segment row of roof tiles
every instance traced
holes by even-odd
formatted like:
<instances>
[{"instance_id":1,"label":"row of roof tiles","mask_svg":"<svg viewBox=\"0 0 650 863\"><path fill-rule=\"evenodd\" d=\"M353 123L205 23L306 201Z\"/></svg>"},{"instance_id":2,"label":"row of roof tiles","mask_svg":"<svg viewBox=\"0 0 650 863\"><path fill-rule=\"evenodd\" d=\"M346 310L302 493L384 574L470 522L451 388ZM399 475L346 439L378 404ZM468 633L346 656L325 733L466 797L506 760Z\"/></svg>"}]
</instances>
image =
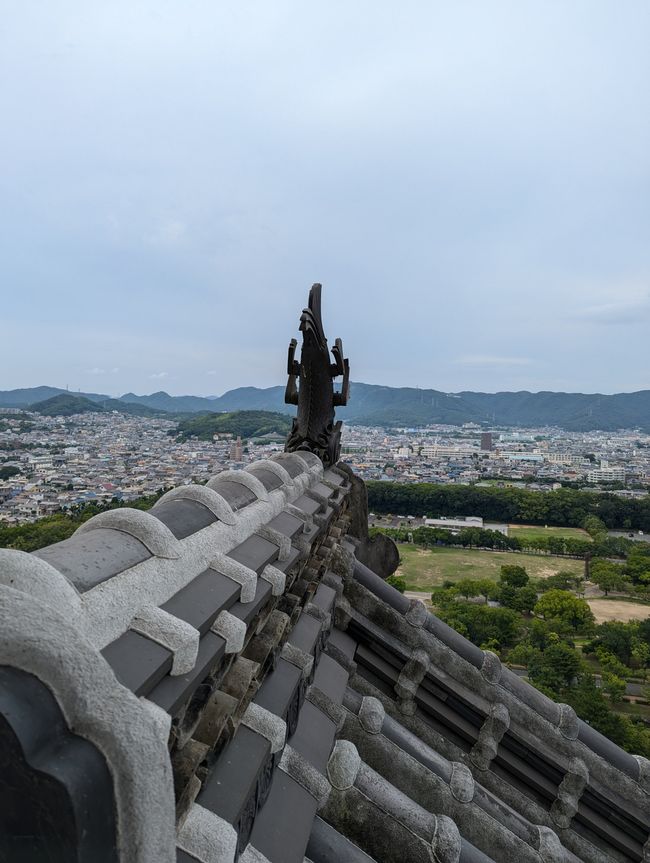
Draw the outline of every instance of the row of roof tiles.
<instances>
[{"instance_id":1,"label":"row of roof tiles","mask_svg":"<svg viewBox=\"0 0 650 863\"><path fill-rule=\"evenodd\" d=\"M176 488L147 513L122 509L93 518L72 538L32 555L0 551L0 603L12 620L0 643L0 662L46 682L62 711L61 722L103 753L114 778L115 809L114 852L122 860L168 860L175 843L180 861L263 863L436 860L446 863L496 863L504 859L600 863L645 859L647 844L648 767L582 723L568 707L554 704L429 613L394 590L356 558L357 541L347 536L349 475L336 467L327 471L311 454L285 454L242 471L218 474L207 485Z\"/></svg>"}]
</instances>

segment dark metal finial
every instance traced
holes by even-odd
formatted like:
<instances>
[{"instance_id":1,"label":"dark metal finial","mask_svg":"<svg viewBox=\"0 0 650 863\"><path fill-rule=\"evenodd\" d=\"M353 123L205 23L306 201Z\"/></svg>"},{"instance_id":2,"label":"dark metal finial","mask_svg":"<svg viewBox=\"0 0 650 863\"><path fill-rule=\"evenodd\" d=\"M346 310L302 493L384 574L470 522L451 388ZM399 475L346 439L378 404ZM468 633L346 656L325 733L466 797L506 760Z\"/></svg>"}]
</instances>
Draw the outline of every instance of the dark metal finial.
<instances>
[{"instance_id":1,"label":"dark metal finial","mask_svg":"<svg viewBox=\"0 0 650 863\"><path fill-rule=\"evenodd\" d=\"M337 338L331 352L335 362L330 362L329 350L323 328L321 313L321 284L314 284L310 291L308 303L301 316L299 328L303 337L300 361L295 360L297 341L292 339L289 346L288 359L288 381L285 393L285 403L298 405L298 411L284 451L309 451L318 455L326 466L337 462L340 452L341 421L335 422L335 407L347 405L349 390L349 362L343 355L342 341ZM343 375L341 392L334 391L334 378Z\"/></svg>"}]
</instances>

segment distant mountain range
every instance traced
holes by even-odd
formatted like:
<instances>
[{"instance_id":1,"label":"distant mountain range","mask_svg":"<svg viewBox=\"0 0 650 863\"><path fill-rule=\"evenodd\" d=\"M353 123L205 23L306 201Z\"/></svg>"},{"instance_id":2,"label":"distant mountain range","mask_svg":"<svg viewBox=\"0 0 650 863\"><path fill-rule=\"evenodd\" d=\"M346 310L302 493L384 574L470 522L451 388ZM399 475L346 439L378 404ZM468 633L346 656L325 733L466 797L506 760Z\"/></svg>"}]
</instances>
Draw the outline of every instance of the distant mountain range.
<instances>
[{"instance_id":1,"label":"distant mountain range","mask_svg":"<svg viewBox=\"0 0 650 863\"><path fill-rule=\"evenodd\" d=\"M336 414L349 423L377 426L418 426L435 423L458 425L469 422L490 426L502 425L518 427L556 426L572 431L613 430L624 428L638 428L650 433L650 390L612 395L544 392L505 392L495 393L463 392L452 394L434 390L388 387L352 382L349 406L338 410ZM163 391L143 396L128 393L116 399L98 393L70 393L65 390L44 386L35 388L0 391L0 407L27 408L58 395L82 397L108 410L122 410L131 414L152 415L249 410L273 411L292 414L295 409L284 404L284 386L265 388L243 387L229 391L219 397L171 396Z\"/></svg>"}]
</instances>

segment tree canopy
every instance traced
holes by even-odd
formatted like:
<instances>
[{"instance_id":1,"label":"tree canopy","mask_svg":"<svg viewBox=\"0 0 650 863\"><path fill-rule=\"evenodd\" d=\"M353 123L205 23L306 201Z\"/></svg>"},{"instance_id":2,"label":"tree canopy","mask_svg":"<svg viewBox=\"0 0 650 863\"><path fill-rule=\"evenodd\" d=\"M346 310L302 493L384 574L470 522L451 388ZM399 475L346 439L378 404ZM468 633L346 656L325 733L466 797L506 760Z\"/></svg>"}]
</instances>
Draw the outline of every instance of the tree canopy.
<instances>
[{"instance_id":1,"label":"tree canopy","mask_svg":"<svg viewBox=\"0 0 650 863\"><path fill-rule=\"evenodd\" d=\"M587 602L564 590L550 590L543 594L535 605L533 610L535 614L540 616L546 620L557 620L568 623L575 631L588 629L594 623L594 616Z\"/></svg>"},{"instance_id":2,"label":"tree canopy","mask_svg":"<svg viewBox=\"0 0 650 863\"><path fill-rule=\"evenodd\" d=\"M379 513L412 514L430 517L480 514L484 518L496 522L582 527L589 516L595 516L606 528L635 529L650 531L650 497L635 499L622 498L610 493L596 495L590 492L564 488L547 492L534 491L522 488L506 488L465 485L441 485L429 483L417 483L407 484L375 481L367 483L370 510ZM600 525L589 522L592 530Z\"/></svg>"},{"instance_id":3,"label":"tree canopy","mask_svg":"<svg viewBox=\"0 0 650 863\"><path fill-rule=\"evenodd\" d=\"M247 439L263 436L270 433L274 433L284 437L288 434L291 428L291 417L284 414L265 411L236 411L229 413L203 413L180 421L176 429L170 431L170 435L176 435L179 441L195 438L208 441L212 440L215 434L229 434Z\"/></svg>"}]
</instances>

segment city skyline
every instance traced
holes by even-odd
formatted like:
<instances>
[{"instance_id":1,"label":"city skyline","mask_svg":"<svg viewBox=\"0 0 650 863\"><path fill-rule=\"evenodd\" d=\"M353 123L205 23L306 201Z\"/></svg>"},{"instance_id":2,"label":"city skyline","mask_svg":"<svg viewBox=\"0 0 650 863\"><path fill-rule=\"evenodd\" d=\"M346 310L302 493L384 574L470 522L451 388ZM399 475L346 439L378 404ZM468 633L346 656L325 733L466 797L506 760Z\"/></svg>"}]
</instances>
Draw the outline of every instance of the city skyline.
<instances>
[{"instance_id":1,"label":"city skyline","mask_svg":"<svg viewBox=\"0 0 650 863\"><path fill-rule=\"evenodd\" d=\"M196 1L179 7L145 3L22 5L7 12L0 35L0 97L5 157L0 167L3 306L0 389L45 385L102 393L221 394L230 388L284 384L286 342L297 331L297 313L312 282L320 281L330 333L343 339L355 380L379 385L479 391L633 392L649 387L650 363L645 337L650 319L650 119L645 106L650 70L647 48L650 8L642 2L527 5L513 2L444 4L404 3L399 9L335 2L322 10L287 2L232 9Z\"/></svg>"}]
</instances>

